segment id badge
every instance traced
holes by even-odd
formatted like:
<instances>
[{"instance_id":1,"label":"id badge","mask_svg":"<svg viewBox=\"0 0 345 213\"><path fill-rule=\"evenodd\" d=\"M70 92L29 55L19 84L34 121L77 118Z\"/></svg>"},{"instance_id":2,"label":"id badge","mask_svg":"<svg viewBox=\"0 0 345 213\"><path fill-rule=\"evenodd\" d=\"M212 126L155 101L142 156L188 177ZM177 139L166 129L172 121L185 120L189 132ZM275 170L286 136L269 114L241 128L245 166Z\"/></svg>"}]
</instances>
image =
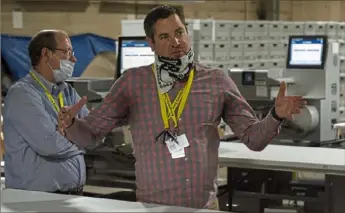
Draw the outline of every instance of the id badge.
<instances>
[{"instance_id":1,"label":"id badge","mask_svg":"<svg viewBox=\"0 0 345 213\"><path fill-rule=\"evenodd\" d=\"M176 138L178 142L179 147L184 148L188 147L189 145L188 139L187 138L185 134L181 134L183 135L176 136L178 137Z\"/></svg>"},{"instance_id":2,"label":"id badge","mask_svg":"<svg viewBox=\"0 0 345 213\"><path fill-rule=\"evenodd\" d=\"M172 139L168 139L166 142L166 144L168 148L168 149L171 154L177 152L180 148L178 144L173 140Z\"/></svg>"},{"instance_id":3,"label":"id badge","mask_svg":"<svg viewBox=\"0 0 345 213\"><path fill-rule=\"evenodd\" d=\"M177 141L175 141L171 139L170 139L166 141L166 144L171 155L173 159L185 157L185 155L184 148L179 146L176 142Z\"/></svg>"},{"instance_id":4,"label":"id badge","mask_svg":"<svg viewBox=\"0 0 345 213\"><path fill-rule=\"evenodd\" d=\"M180 149L176 150L176 152L171 153L173 159L181 158L185 157L185 153L184 148L178 148Z\"/></svg>"}]
</instances>

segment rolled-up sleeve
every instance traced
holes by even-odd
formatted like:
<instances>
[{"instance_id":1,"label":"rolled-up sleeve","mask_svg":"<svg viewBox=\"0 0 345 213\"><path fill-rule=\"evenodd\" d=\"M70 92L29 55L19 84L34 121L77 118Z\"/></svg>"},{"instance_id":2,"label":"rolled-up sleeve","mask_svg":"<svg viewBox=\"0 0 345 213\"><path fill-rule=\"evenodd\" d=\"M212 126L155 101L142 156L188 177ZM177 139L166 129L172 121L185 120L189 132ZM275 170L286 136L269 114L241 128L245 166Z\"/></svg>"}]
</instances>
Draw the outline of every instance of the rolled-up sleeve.
<instances>
[{"instance_id":1,"label":"rolled-up sleeve","mask_svg":"<svg viewBox=\"0 0 345 213\"><path fill-rule=\"evenodd\" d=\"M55 124L46 110L41 97L36 91L30 89L30 87L25 88L21 87L12 89L6 98L5 111L7 119L6 119L14 128L25 140L34 151L43 156L47 156L59 158L69 158L80 153L79 148L69 141L56 130L56 124Z\"/></svg>"},{"instance_id":2,"label":"rolled-up sleeve","mask_svg":"<svg viewBox=\"0 0 345 213\"><path fill-rule=\"evenodd\" d=\"M280 126L281 122L273 118L272 113L269 112L267 116L260 121L256 116L255 112L252 108L240 93L236 85L230 77L224 74L222 78L218 81L222 82L223 93L225 102L223 114L223 119L230 127L236 136L250 149L256 151L260 151L264 149L280 131Z\"/></svg>"},{"instance_id":3,"label":"rolled-up sleeve","mask_svg":"<svg viewBox=\"0 0 345 213\"><path fill-rule=\"evenodd\" d=\"M128 84L131 82L131 78L132 72L126 71L113 85L109 92L106 96L101 104L90 112L87 116L81 119L75 117L74 123L67 129L65 131L68 139L82 148L85 148L93 146L101 142L104 137L115 128L127 124L129 115L130 101L128 88Z\"/></svg>"}]
</instances>

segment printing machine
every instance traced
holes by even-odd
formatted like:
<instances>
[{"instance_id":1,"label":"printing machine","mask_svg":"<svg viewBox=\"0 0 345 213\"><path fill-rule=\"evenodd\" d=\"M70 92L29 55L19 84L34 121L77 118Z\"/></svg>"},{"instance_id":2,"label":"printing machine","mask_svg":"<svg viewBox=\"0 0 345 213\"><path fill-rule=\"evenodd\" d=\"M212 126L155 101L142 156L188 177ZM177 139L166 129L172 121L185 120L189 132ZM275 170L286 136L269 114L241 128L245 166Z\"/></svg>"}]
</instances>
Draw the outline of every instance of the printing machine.
<instances>
[{"instance_id":1,"label":"printing machine","mask_svg":"<svg viewBox=\"0 0 345 213\"><path fill-rule=\"evenodd\" d=\"M297 146L325 146L335 148L344 148L343 140L337 139L337 131L335 127L339 121L340 112L339 107L340 97L339 93L340 87L339 73L340 67L338 43L330 41L326 36L290 36L286 68L271 70L235 69L229 69L229 74L238 87L239 91L254 109L259 118L263 118L272 107L279 90L280 83L284 80L287 84L287 95L301 95L307 101L307 105L299 115L295 115L293 121L283 121L281 132L272 143ZM233 190L235 202L238 206L233 210L241 212L264 212L258 207L267 206L281 206L287 201L286 207L297 209L303 208L308 212L322 212L323 204L320 198L325 194L324 176L318 174L269 171L250 169L228 169L228 179L237 184ZM316 53L318 48L320 54L317 58L319 62L308 60ZM225 205L226 201L221 197L221 205ZM305 47L294 45L295 44L305 44ZM301 52L309 50L306 56ZM320 47L310 45L318 43ZM298 54L297 58L292 54ZM302 203L302 207L297 203Z\"/></svg>"},{"instance_id":2,"label":"printing machine","mask_svg":"<svg viewBox=\"0 0 345 213\"><path fill-rule=\"evenodd\" d=\"M286 69L264 70L236 69L230 69L229 74L237 85L240 92L253 108L260 118L264 117L274 104L274 100L278 92L280 83L284 80L287 84L287 95L301 95L307 102L307 106L302 109L302 113L294 116L294 121L284 121L281 132L274 142L277 143L291 143L295 145L328 143L332 142L336 143L337 135L334 125L339 122L339 108L340 98L339 91L340 87L339 72L339 56L337 43L327 42L323 44L324 55L320 57L324 60L319 66L309 65L304 66L289 64L292 56L288 57ZM316 35L309 39L317 39ZM293 42L294 38L290 38L290 43ZM319 37L325 39L326 37Z\"/></svg>"},{"instance_id":3,"label":"printing machine","mask_svg":"<svg viewBox=\"0 0 345 213\"><path fill-rule=\"evenodd\" d=\"M73 86L81 97L83 96L87 96L88 100L87 105L90 109L96 106L100 103L101 103L104 98L108 93L109 90L114 82L114 78L96 78L90 77L86 78L80 77L73 77L65 81Z\"/></svg>"}]
</instances>

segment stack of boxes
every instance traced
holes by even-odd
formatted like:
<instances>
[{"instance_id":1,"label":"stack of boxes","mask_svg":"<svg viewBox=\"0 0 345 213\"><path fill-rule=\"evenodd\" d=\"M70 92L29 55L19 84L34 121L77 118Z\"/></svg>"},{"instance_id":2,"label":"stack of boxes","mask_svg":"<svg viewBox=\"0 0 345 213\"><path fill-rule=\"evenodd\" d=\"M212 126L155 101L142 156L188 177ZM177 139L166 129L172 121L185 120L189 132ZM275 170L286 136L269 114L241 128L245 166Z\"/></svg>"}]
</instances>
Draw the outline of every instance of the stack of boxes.
<instances>
[{"instance_id":1,"label":"stack of boxes","mask_svg":"<svg viewBox=\"0 0 345 213\"><path fill-rule=\"evenodd\" d=\"M239 21L217 20L187 20L189 32L198 61L208 65L222 69L226 72L230 68L270 69L279 68L284 68L286 65L286 61L289 35L328 35L329 38L339 43L340 59L341 62L340 67L340 106L341 120L345 121L345 22L296 22L274 21Z\"/></svg>"}]
</instances>

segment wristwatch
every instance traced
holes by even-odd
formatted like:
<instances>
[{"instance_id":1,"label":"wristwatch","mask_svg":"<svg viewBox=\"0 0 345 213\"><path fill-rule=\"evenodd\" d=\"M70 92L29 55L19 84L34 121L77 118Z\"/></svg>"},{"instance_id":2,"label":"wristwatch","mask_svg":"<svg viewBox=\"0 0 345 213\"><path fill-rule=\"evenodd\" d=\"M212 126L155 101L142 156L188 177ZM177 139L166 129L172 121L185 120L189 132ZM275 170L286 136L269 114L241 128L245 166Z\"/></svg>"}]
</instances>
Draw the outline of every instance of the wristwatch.
<instances>
[{"instance_id":1,"label":"wristwatch","mask_svg":"<svg viewBox=\"0 0 345 213\"><path fill-rule=\"evenodd\" d=\"M71 123L67 128L67 129L71 127L73 124L75 120L75 118L72 118L72 122Z\"/></svg>"},{"instance_id":2,"label":"wristwatch","mask_svg":"<svg viewBox=\"0 0 345 213\"><path fill-rule=\"evenodd\" d=\"M279 117L276 113L275 108L274 106L271 111L272 117L278 121L283 121L284 119Z\"/></svg>"}]
</instances>

